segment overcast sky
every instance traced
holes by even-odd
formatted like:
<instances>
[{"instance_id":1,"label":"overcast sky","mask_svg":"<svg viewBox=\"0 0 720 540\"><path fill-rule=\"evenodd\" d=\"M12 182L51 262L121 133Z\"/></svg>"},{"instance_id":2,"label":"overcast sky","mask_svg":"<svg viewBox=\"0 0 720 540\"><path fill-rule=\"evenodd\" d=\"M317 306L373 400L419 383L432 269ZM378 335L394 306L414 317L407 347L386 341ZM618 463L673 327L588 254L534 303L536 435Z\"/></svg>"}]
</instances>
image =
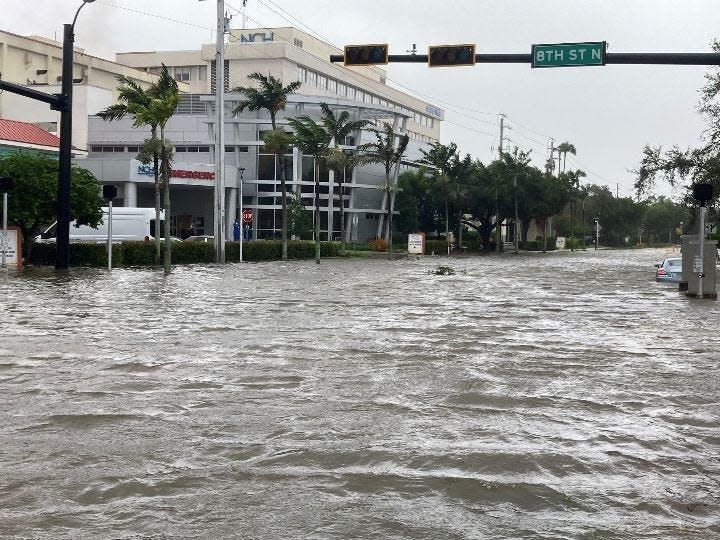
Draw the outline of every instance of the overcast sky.
<instances>
[{"instance_id":1,"label":"overcast sky","mask_svg":"<svg viewBox=\"0 0 720 540\"><path fill-rule=\"evenodd\" d=\"M509 145L532 151L535 164L541 167L548 155L549 140L574 143L578 155L568 159L568 167L585 169L587 181L615 188L619 182L621 196L630 196L634 176L630 171L638 166L644 144L697 146L705 125L697 112L698 92L710 67L699 66L608 66L533 70L526 64L479 64L474 67L429 69L423 64L387 65L389 83L411 89L418 95L447 111L442 128L442 143L456 142L460 149L487 163L496 155L499 135L499 112L507 115ZM532 44L607 40L609 52L711 52L711 41L720 37L720 0L476 0L380 0L361 2L340 2L328 0L247 0L248 27L297 26L335 45L388 42L392 54L403 54L415 43L422 54L430 44L476 43L478 53L529 53ZM83 9L76 27L76 45L97 56L113 59L117 51L195 49L214 40L216 0L97 0ZM70 23L80 0L0 0L3 13L0 28L9 32L62 39L62 23ZM226 9L233 17L231 28L242 27L242 0L226 0Z\"/></svg>"}]
</instances>

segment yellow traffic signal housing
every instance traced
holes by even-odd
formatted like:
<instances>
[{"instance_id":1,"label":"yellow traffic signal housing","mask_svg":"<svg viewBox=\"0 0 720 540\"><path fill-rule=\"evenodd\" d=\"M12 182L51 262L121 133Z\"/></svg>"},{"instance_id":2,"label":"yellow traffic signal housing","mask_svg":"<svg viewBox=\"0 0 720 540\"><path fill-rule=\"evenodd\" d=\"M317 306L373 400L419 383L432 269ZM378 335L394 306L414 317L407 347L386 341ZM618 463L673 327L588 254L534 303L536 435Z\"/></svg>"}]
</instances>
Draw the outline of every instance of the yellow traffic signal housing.
<instances>
[{"instance_id":1,"label":"yellow traffic signal housing","mask_svg":"<svg viewBox=\"0 0 720 540\"><path fill-rule=\"evenodd\" d=\"M367 65L388 64L388 44L367 44L365 45L349 45L344 47L344 65L349 66L358 66Z\"/></svg>"},{"instance_id":2,"label":"yellow traffic signal housing","mask_svg":"<svg viewBox=\"0 0 720 540\"><path fill-rule=\"evenodd\" d=\"M461 66L473 66L475 63L475 44L463 44L461 45L452 45L430 46L428 54L428 67L434 67Z\"/></svg>"}]
</instances>

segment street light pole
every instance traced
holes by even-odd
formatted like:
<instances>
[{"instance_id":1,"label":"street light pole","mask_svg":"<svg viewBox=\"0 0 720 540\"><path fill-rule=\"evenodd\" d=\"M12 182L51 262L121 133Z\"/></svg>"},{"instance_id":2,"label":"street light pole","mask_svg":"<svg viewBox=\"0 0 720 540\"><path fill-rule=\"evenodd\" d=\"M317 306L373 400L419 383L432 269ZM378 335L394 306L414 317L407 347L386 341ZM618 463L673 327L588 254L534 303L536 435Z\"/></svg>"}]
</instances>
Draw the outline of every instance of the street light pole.
<instances>
[{"instance_id":1,"label":"street light pole","mask_svg":"<svg viewBox=\"0 0 720 540\"><path fill-rule=\"evenodd\" d=\"M60 120L61 124L60 129L59 166L57 212L56 253L56 268L61 269L68 268L69 264L70 193L71 187L72 118L74 27L80 11L85 4L94 2L96 0L84 0L77 10L71 24L64 24L64 30L61 97L64 103L61 109Z\"/></svg>"}]
</instances>

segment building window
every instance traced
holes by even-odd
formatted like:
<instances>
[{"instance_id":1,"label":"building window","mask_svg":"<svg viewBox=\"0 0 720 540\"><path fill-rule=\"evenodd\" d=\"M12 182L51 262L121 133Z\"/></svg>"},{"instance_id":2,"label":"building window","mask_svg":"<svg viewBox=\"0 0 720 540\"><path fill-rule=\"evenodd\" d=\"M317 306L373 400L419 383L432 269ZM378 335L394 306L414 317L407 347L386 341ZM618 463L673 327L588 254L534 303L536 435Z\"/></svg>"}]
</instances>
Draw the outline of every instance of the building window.
<instances>
[{"instance_id":1,"label":"building window","mask_svg":"<svg viewBox=\"0 0 720 540\"><path fill-rule=\"evenodd\" d=\"M128 146L127 149L128 153L136 153L140 152L140 147L138 146Z\"/></svg>"},{"instance_id":2,"label":"building window","mask_svg":"<svg viewBox=\"0 0 720 540\"><path fill-rule=\"evenodd\" d=\"M204 66L199 66L198 75L198 80L201 81L206 81L207 79L207 66L203 65Z\"/></svg>"},{"instance_id":3,"label":"building window","mask_svg":"<svg viewBox=\"0 0 720 540\"><path fill-rule=\"evenodd\" d=\"M334 93L337 93L338 88L338 84L336 80L332 79L328 79L328 90Z\"/></svg>"},{"instance_id":4,"label":"building window","mask_svg":"<svg viewBox=\"0 0 720 540\"><path fill-rule=\"evenodd\" d=\"M369 220L371 221L378 220L378 214L372 213L365 213L365 220Z\"/></svg>"},{"instance_id":5,"label":"building window","mask_svg":"<svg viewBox=\"0 0 720 540\"><path fill-rule=\"evenodd\" d=\"M347 94L347 85L343 83L338 82L337 85L337 93L341 96L346 96Z\"/></svg>"},{"instance_id":6,"label":"building window","mask_svg":"<svg viewBox=\"0 0 720 540\"><path fill-rule=\"evenodd\" d=\"M307 82L308 72L306 68L299 66L297 68L297 77L300 82L303 83Z\"/></svg>"},{"instance_id":7,"label":"building window","mask_svg":"<svg viewBox=\"0 0 720 540\"><path fill-rule=\"evenodd\" d=\"M258 159L258 167L257 176L259 180L275 180L275 155L264 154L266 155L260 155Z\"/></svg>"},{"instance_id":8,"label":"building window","mask_svg":"<svg viewBox=\"0 0 720 540\"><path fill-rule=\"evenodd\" d=\"M246 146L238 146L237 149L238 152L245 153L249 152L249 148Z\"/></svg>"},{"instance_id":9,"label":"building window","mask_svg":"<svg viewBox=\"0 0 720 540\"><path fill-rule=\"evenodd\" d=\"M233 146L225 146L224 149L226 153L235 153L235 147Z\"/></svg>"},{"instance_id":10,"label":"building window","mask_svg":"<svg viewBox=\"0 0 720 540\"><path fill-rule=\"evenodd\" d=\"M307 82L310 85L317 86L318 77L317 73L312 71L308 71L308 75Z\"/></svg>"},{"instance_id":11,"label":"building window","mask_svg":"<svg viewBox=\"0 0 720 540\"><path fill-rule=\"evenodd\" d=\"M174 77L176 81L190 81L190 77L191 67L187 66L176 66L174 69Z\"/></svg>"},{"instance_id":12,"label":"building window","mask_svg":"<svg viewBox=\"0 0 720 540\"><path fill-rule=\"evenodd\" d=\"M353 87L348 85L347 90L347 95L348 99L353 100L357 99L356 98L356 88Z\"/></svg>"},{"instance_id":13,"label":"building window","mask_svg":"<svg viewBox=\"0 0 720 540\"><path fill-rule=\"evenodd\" d=\"M294 38L293 43L294 41L294 45L298 47L303 48L303 41L297 38Z\"/></svg>"},{"instance_id":14,"label":"building window","mask_svg":"<svg viewBox=\"0 0 720 540\"><path fill-rule=\"evenodd\" d=\"M322 89L326 89L328 81L327 77L323 76L324 75L319 75L318 78L318 86Z\"/></svg>"}]
</instances>

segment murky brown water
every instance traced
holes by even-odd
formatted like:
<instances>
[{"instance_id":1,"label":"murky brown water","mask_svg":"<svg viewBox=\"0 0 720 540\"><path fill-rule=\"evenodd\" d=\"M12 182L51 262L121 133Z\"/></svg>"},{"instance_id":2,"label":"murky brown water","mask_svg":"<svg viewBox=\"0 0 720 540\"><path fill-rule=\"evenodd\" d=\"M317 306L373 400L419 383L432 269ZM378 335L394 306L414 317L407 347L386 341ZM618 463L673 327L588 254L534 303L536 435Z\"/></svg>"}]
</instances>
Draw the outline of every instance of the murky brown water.
<instances>
[{"instance_id":1,"label":"murky brown water","mask_svg":"<svg viewBox=\"0 0 720 540\"><path fill-rule=\"evenodd\" d=\"M76 270L61 278L49 270L0 275L0 536L35 538L479 538L707 538L720 536L720 381L720 304L681 298L675 286L654 283L652 265L663 253L647 250L397 261L339 260L202 267L177 267L171 277L145 270ZM439 264L451 264L458 273L452 277L427 274Z\"/></svg>"}]
</instances>

